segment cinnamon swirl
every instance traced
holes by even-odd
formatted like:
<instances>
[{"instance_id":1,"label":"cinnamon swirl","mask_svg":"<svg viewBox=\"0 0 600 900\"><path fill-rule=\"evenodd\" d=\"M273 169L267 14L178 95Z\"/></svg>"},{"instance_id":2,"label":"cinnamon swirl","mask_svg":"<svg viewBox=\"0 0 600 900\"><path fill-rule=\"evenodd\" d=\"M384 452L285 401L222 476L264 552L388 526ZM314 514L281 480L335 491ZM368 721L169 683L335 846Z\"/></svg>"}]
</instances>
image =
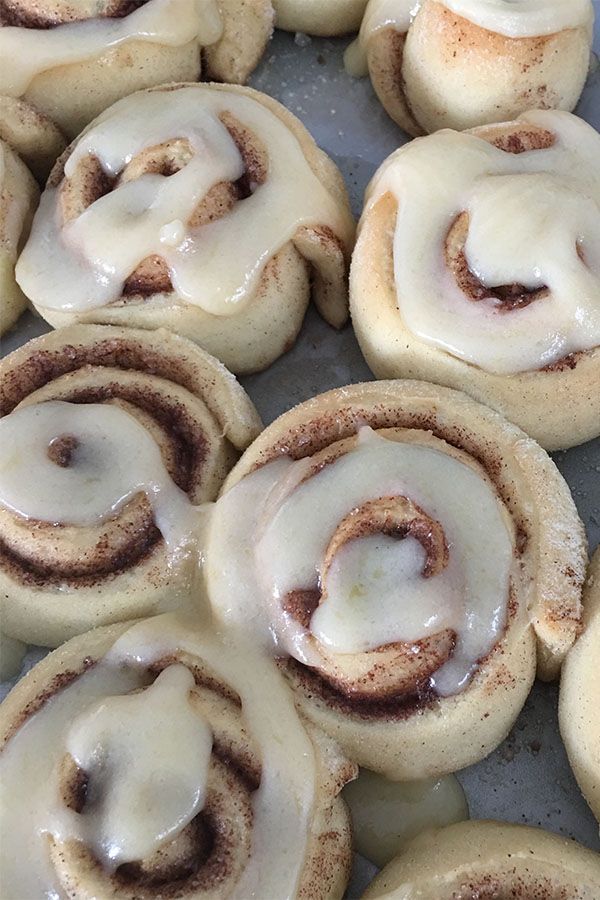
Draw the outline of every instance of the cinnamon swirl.
<instances>
[{"instance_id":1,"label":"cinnamon swirl","mask_svg":"<svg viewBox=\"0 0 600 900\"><path fill-rule=\"evenodd\" d=\"M455 771L484 757L507 735L529 692L537 666L542 678L554 678L579 631L587 543L569 490L548 455L519 429L461 393L418 382L380 382L347 387L316 397L281 416L250 446L226 482L207 529L205 573L209 597L218 618L265 645L279 660L305 714L339 741L346 754L361 765L401 782Z\"/></svg>"},{"instance_id":2,"label":"cinnamon swirl","mask_svg":"<svg viewBox=\"0 0 600 900\"><path fill-rule=\"evenodd\" d=\"M16 321L26 307L27 299L19 287L15 279L15 265L19 251L27 237L34 211L39 200L39 192L33 178L24 164L6 142L0 138L0 335L4 334Z\"/></svg>"},{"instance_id":3,"label":"cinnamon swirl","mask_svg":"<svg viewBox=\"0 0 600 900\"><path fill-rule=\"evenodd\" d=\"M342 897L348 876L351 851L347 812L338 794L344 783L354 776L355 767L342 757L334 743L298 717L291 694L271 661L214 634L197 632L192 623L164 616L140 623L107 626L74 639L35 667L0 706L2 805L0 867L4 895L31 899L46 895L74 900L95 897L146 900L153 897L204 898L243 900L249 897L308 900L335 900Z\"/></svg>"},{"instance_id":4,"label":"cinnamon swirl","mask_svg":"<svg viewBox=\"0 0 600 900\"><path fill-rule=\"evenodd\" d=\"M513 122L462 133L447 131L412 142L387 158L369 186L351 273L351 309L355 331L369 366L379 378L408 377L433 381L460 389L504 414L548 449L567 448L600 434L600 136L592 127L569 113L534 111Z\"/></svg>"},{"instance_id":5,"label":"cinnamon swirl","mask_svg":"<svg viewBox=\"0 0 600 900\"><path fill-rule=\"evenodd\" d=\"M490 821L472 821L428 832L415 839L403 853L380 873L364 894L365 899L385 898L389 900L439 900L447 898L493 898L497 900L532 900L537 897L552 900L594 900L600 895L600 859L597 854L572 841L541 829Z\"/></svg>"},{"instance_id":6,"label":"cinnamon swirl","mask_svg":"<svg viewBox=\"0 0 600 900\"><path fill-rule=\"evenodd\" d=\"M3 360L0 367L0 615L3 629L12 637L50 647L93 626L151 614L191 602L195 580L197 543L203 503L213 500L238 453L260 432L261 422L245 392L221 364L193 344L164 331L148 332L105 326L73 326L33 340Z\"/></svg>"},{"instance_id":7,"label":"cinnamon swirl","mask_svg":"<svg viewBox=\"0 0 600 900\"><path fill-rule=\"evenodd\" d=\"M584 615L585 631L568 655L561 681L559 712L560 727L571 765L581 789L595 816L600 822L600 726L598 720L598 699L600 695L600 675L598 670L597 657L600 644L600 548L591 561L588 580L584 592Z\"/></svg>"},{"instance_id":8,"label":"cinnamon swirl","mask_svg":"<svg viewBox=\"0 0 600 900\"><path fill-rule=\"evenodd\" d=\"M580 97L588 71L593 31L594 10L590 0L411 0L369 0L357 42L347 52L346 65L353 75L369 75L376 93L390 117L412 136L447 128L463 129L510 119L532 108L572 110Z\"/></svg>"},{"instance_id":9,"label":"cinnamon swirl","mask_svg":"<svg viewBox=\"0 0 600 900\"><path fill-rule=\"evenodd\" d=\"M276 26L287 31L305 33L317 36L331 36L342 35L358 30L367 4L367 0L272 0L276 15Z\"/></svg>"},{"instance_id":10,"label":"cinnamon swirl","mask_svg":"<svg viewBox=\"0 0 600 900\"><path fill-rule=\"evenodd\" d=\"M341 175L294 116L264 94L241 87L181 85L139 93L116 104L92 124L55 167L43 196L30 239L20 258L17 278L42 316L55 326L81 320L153 328L164 326L199 343L238 374L264 369L294 343L312 293L323 317L337 328L347 319L346 273L354 235L354 225ZM53 246L53 255L45 253L48 240Z\"/></svg>"},{"instance_id":11,"label":"cinnamon swirl","mask_svg":"<svg viewBox=\"0 0 600 900\"><path fill-rule=\"evenodd\" d=\"M272 32L273 12L270 0L102 0L0 0L0 93L23 99L51 118L69 138L74 138L84 126L115 101L140 89L175 81L197 81L202 73L213 79L243 84L261 57Z\"/></svg>"}]
</instances>

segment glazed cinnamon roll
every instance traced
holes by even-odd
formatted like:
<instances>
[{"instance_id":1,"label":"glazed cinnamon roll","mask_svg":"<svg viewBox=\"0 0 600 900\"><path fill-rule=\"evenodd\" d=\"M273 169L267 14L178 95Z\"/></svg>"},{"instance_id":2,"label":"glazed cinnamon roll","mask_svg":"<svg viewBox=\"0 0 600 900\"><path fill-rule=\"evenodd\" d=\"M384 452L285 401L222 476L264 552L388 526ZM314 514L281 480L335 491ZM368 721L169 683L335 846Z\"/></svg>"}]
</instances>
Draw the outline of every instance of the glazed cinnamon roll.
<instances>
[{"instance_id":1,"label":"glazed cinnamon roll","mask_svg":"<svg viewBox=\"0 0 600 900\"><path fill-rule=\"evenodd\" d=\"M244 83L261 57L272 32L273 12L270 0L102 0L0 0L0 93L25 100L52 119L69 138L74 138L84 126L115 101L140 89L175 81L196 81L203 75L221 81Z\"/></svg>"},{"instance_id":2,"label":"glazed cinnamon roll","mask_svg":"<svg viewBox=\"0 0 600 900\"><path fill-rule=\"evenodd\" d=\"M10 97L0 95L0 138L7 143L19 154L39 183L43 186L50 171L59 156L64 150L66 142L61 132L51 120L26 102Z\"/></svg>"},{"instance_id":3,"label":"glazed cinnamon roll","mask_svg":"<svg viewBox=\"0 0 600 900\"><path fill-rule=\"evenodd\" d=\"M367 0L272 0L276 15L276 26L287 31L305 33L318 36L331 36L342 35L358 30L367 4Z\"/></svg>"},{"instance_id":4,"label":"glazed cinnamon roll","mask_svg":"<svg viewBox=\"0 0 600 900\"><path fill-rule=\"evenodd\" d=\"M80 900L95 897L147 900L154 897L245 899L251 897L312 900L341 899L348 876L351 851L347 812L338 794L344 783L355 775L355 767L342 757L334 743L298 718L291 694L271 661L209 633L195 631L194 624L165 615L145 622L104 627L74 639L37 665L0 706L0 765L2 788L0 867L4 895L32 900L42 896Z\"/></svg>"},{"instance_id":5,"label":"glazed cinnamon roll","mask_svg":"<svg viewBox=\"0 0 600 900\"><path fill-rule=\"evenodd\" d=\"M595 816L600 822L600 758L598 752L600 741L600 726L598 722L598 697L600 693L600 675L598 670L597 657L600 644L600 548L591 561L588 580L584 592L584 615L585 631L568 655L561 681L559 712L560 727L571 765L581 789Z\"/></svg>"},{"instance_id":6,"label":"glazed cinnamon roll","mask_svg":"<svg viewBox=\"0 0 600 900\"><path fill-rule=\"evenodd\" d=\"M595 900L600 894L600 859L597 854L573 841L537 828L490 821L473 821L427 832L415 839L403 853L380 873L364 894L364 898L394 900L450 900L454 898L494 898L498 900L545 898L549 900Z\"/></svg>"},{"instance_id":7,"label":"glazed cinnamon roll","mask_svg":"<svg viewBox=\"0 0 600 900\"><path fill-rule=\"evenodd\" d=\"M526 114L514 122L461 133L447 131L412 142L387 158L368 188L351 275L351 309L355 331L368 364L378 378L409 377L433 381L460 389L500 411L548 449L566 448L593 438L600 432L600 136L592 127L569 113L537 111Z\"/></svg>"},{"instance_id":8,"label":"glazed cinnamon roll","mask_svg":"<svg viewBox=\"0 0 600 900\"><path fill-rule=\"evenodd\" d=\"M352 75L369 75L376 93L390 117L412 136L447 128L463 129L510 119L532 108L573 110L580 97L588 71L593 32L594 11L591 0L434 0L369 0L358 39L347 51L346 65Z\"/></svg>"},{"instance_id":9,"label":"glazed cinnamon roll","mask_svg":"<svg viewBox=\"0 0 600 900\"><path fill-rule=\"evenodd\" d=\"M543 678L553 678L580 630L580 599L586 560L586 540L568 488L547 454L519 429L463 394L423 383L398 381L354 385L319 396L283 415L251 445L227 480L207 528L205 577L216 617L266 646L276 655L307 716L339 741L348 757L398 782L429 777L457 770L486 756L507 734L528 695L537 668Z\"/></svg>"},{"instance_id":10,"label":"glazed cinnamon roll","mask_svg":"<svg viewBox=\"0 0 600 900\"><path fill-rule=\"evenodd\" d=\"M197 342L239 374L263 369L293 345L312 294L325 320L339 328L347 318L346 272L354 237L354 225L341 175L294 116L266 95L241 87L184 85L135 94L106 111L72 146L53 171L18 268L18 281L43 317L56 327L79 320L153 328L164 326ZM53 245L53 255L46 254L47 241Z\"/></svg>"},{"instance_id":11,"label":"glazed cinnamon roll","mask_svg":"<svg viewBox=\"0 0 600 900\"><path fill-rule=\"evenodd\" d=\"M39 199L39 191L32 176L22 161L5 141L0 138L0 335L4 334L16 321L26 307L27 300L17 283L15 277L15 265L18 254L28 235L34 211Z\"/></svg>"},{"instance_id":12,"label":"glazed cinnamon roll","mask_svg":"<svg viewBox=\"0 0 600 900\"><path fill-rule=\"evenodd\" d=\"M151 614L192 602L195 589L198 539L203 504L214 499L225 476L240 451L260 432L261 421L245 392L221 364L193 344L164 331L149 332L105 326L74 326L32 340L0 363L0 616L3 630L13 638L50 647L93 626Z\"/></svg>"}]
</instances>

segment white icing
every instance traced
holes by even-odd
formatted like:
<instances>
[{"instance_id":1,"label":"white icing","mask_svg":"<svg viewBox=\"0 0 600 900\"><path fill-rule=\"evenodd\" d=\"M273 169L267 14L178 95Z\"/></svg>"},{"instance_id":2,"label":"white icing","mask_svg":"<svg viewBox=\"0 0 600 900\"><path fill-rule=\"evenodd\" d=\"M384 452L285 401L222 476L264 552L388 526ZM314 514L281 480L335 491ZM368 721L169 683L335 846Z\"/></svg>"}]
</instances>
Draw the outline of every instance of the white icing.
<instances>
[{"instance_id":1,"label":"white icing","mask_svg":"<svg viewBox=\"0 0 600 900\"><path fill-rule=\"evenodd\" d=\"M244 724L259 748L262 767L261 784L253 796L252 856L231 895L232 900L273 897L289 900L295 897L305 857L315 792L315 762L313 746L295 711L292 695L272 662L243 645L232 644L211 633L198 634L192 621L165 615L131 626L98 664L56 694L18 730L0 756L2 807L10 812L0 819L0 867L5 895L63 900L65 895L57 883L48 852L47 834L53 834L58 841L77 832L58 795L57 766L69 749L85 762L92 757L92 771L98 756L93 744L117 758L122 781L113 791L99 815L77 825L79 835L91 841L106 863L119 834L134 853L176 835L202 805L209 738L203 721L184 698L193 681L179 665L172 666L140 694L121 696L145 686L148 665L179 650L200 658L241 697ZM146 815L133 808L144 804L144 783L150 786L150 808ZM135 752L136 766L126 766L127 755ZM106 866L112 869L117 858L113 856ZM191 760L194 747L200 758ZM132 809L127 808L127 796L131 797ZM89 819L85 811L78 819Z\"/></svg>"},{"instance_id":2,"label":"white icing","mask_svg":"<svg viewBox=\"0 0 600 900\"><path fill-rule=\"evenodd\" d=\"M165 467L159 447L146 429L126 411L110 404L71 404L60 400L21 407L0 420L0 504L21 516L54 524L89 526L110 518L134 495L143 492L151 504L156 524L172 552L194 539L199 509L193 506L183 491L175 485ZM74 437L77 442L70 465L63 467L53 462L48 453L49 445L65 436Z\"/></svg>"},{"instance_id":3,"label":"white icing","mask_svg":"<svg viewBox=\"0 0 600 900\"><path fill-rule=\"evenodd\" d=\"M26 28L9 26L0 28L0 83L4 94L15 97L23 95L36 75L55 67L91 59L129 41L143 41L171 46L182 46L196 39L200 46L207 46L219 40L223 29L217 0L149 0L142 7L121 18L94 18L91 8L89 20L66 23L47 29Z\"/></svg>"},{"instance_id":4,"label":"white icing","mask_svg":"<svg viewBox=\"0 0 600 900\"><path fill-rule=\"evenodd\" d=\"M99 798L87 815L70 817L69 828L62 838L75 837L93 849L95 855L108 869L149 856L164 842L184 828L204 806L212 744L212 732L208 723L195 712L190 713L189 694L194 685L193 674L183 665L173 665L164 670L153 684L140 693L100 700L76 719L66 737L66 748L81 770L89 774L91 789Z\"/></svg>"},{"instance_id":5,"label":"white icing","mask_svg":"<svg viewBox=\"0 0 600 900\"><path fill-rule=\"evenodd\" d=\"M590 0L436 0L441 4L464 18L485 29L513 38L537 37L556 33L569 28L585 27L591 31L594 13ZM357 77L368 74L367 55L368 43L374 35L387 27L406 34L423 4L422 0L369 0L358 37L346 51L345 63L349 73Z\"/></svg>"},{"instance_id":6,"label":"white icing","mask_svg":"<svg viewBox=\"0 0 600 900\"><path fill-rule=\"evenodd\" d=\"M546 129L557 137L553 147L517 154L504 152L472 134L444 131L412 142L387 158L367 190L367 211L388 192L398 199L398 209L394 238L394 267L399 310L406 327L422 340L489 372L505 374L538 369L574 352L588 350L600 344L600 135L579 118L559 111L532 111L521 117L522 121ZM500 312L493 298L475 302L467 298L443 264L444 243L455 218L463 211L469 212L470 224L465 256L471 269L487 287L520 282L530 289L546 284L550 294L522 308Z\"/></svg>"},{"instance_id":7,"label":"white icing","mask_svg":"<svg viewBox=\"0 0 600 900\"><path fill-rule=\"evenodd\" d=\"M468 819L469 815L467 802L463 789L455 776L406 783L394 782L363 768L360 772L358 779L345 787L343 795L349 806L352 819L354 844L356 851L379 867L385 866L403 850L407 843L423 831L430 828L438 828Z\"/></svg>"},{"instance_id":8,"label":"white icing","mask_svg":"<svg viewBox=\"0 0 600 900\"><path fill-rule=\"evenodd\" d=\"M451 627L458 636L453 656L435 675L434 684L440 694L453 694L465 687L477 662L491 650L505 626L513 542L505 511L485 473L436 448L388 440L365 429L355 447L304 482L308 461L276 460L244 478L216 503L208 535L205 567L210 599L218 616L229 626L251 634L257 642L315 667L323 663L319 645L338 653L358 653L401 641L411 642ZM412 541L408 544L363 538L346 545L335 570L324 573L325 555L338 525L350 513L372 499L406 496L443 527L449 551L448 565L430 580L418 577L423 558ZM288 592L319 589L322 601L307 631L281 607ZM363 566L358 580L355 572L340 573L349 555L351 567ZM409 576L405 584L393 584L401 576Z\"/></svg>"},{"instance_id":9,"label":"white icing","mask_svg":"<svg viewBox=\"0 0 600 900\"><path fill-rule=\"evenodd\" d=\"M48 309L81 310L105 306L119 299L125 282L142 260L155 253L166 261L177 297L216 315L234 315L251 297L265 265L305 225L327 226L344 239L349 238L349 221L310 166L296 137L276 115L251 97L195 85L169 92L157 91L137 94L114 105L79 140L65 167L66 178L72 177L79 163L90 155L97 156L106 174L117 175L140 151L175 138L188 140L194 154L187 164L174 175L145 174L133 181L122 182L69 223L61 224L60 187L45 190L29 240L17 265L17 279L26 294ZM269 154L267 179L248 198L238 202L224 217L196 228L188 224L194 210L212 187L222 181L237 181L244 171L242 159L233 139L219 118L227 111L259 138Z\"/></svg>"}]
</instances>

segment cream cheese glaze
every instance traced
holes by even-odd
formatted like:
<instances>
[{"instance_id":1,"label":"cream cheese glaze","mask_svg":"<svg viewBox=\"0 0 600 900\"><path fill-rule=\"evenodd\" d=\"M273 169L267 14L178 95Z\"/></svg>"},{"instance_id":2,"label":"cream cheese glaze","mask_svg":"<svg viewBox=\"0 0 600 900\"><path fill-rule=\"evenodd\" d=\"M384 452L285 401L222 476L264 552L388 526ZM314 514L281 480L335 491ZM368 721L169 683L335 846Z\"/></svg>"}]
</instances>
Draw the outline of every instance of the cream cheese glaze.
<instances>
[{"instance_id":1,"label":"cream cheese glaze","mask_svg":"<svg viewBox=\"0 0 600 900\"><path fill-rule=\"evenodd\" d=\"M23 406L0 420L0 504L24 517L49 523L81 526L94 525L112 516L137 493L144 492L152 507L155 521L170 551L175 552L193 540L200 521L200 508L193 506L185 494L172 480L164 464L159 447L146 429L124 409L110 404L74 404L60 401ZM27 455L18 450L24 447L28 448Z\"/></svg>"},{"instance_id":2,"label":"cream cheese glaze","mask_svg":"<svg viewBox=\"0 0 600 900\"><path fill-rule=\"evenodd\" d=\"M556 137L551 147L517 154L505 152L472 134L444 131L412 142L390 156L376 175L366 192L368 210L388 193L398 201L393 251L398 308L407 328L422 340L491 373L508 374L543 368L574 352L589 350L600 344L600 135L584 121L560 111L533 111L527 114L526 123L545 129ZM488 288L519 283L531 290L547 287L548 291L527 306L501 311L493 296L473 303L443 265L445 241L457 217L465 211L470 218L465 254L470 270Z\"/></svg>"},{"instance_id":3,"label":"cream cheese glaze","mask_svg":"<svg viewBox=\"0 0 600 900\"><path fill-rule=\"evenodd\" d=\"M223 27L217 0L150 0L123 18L94 17L94 4L89 4L88 20L65 23L48 29L25 28L10 26L0 28L0 81L2 92L18 98L26 91L34 77L52 67L88 60L129 40L157 42L173 46L180 46L196 39L201 46L209 46L220 39Z\"/></svg>"},{"instance_id":4,"label":"cream cheese glaze","mask_svg":"<svg viewBox=\"0 0 600 900\"><path fill-rule=\"evenodd\" d=\"M59 310L84 310L105 306L120 298L125 281L141 261L155 253L165 260L178 295L214 315L234 315L251 296L265 265L295 234L300 226L315 224L332 229L337 235L348 235L348 226L336 203L311 168L296 137L274 113L248 96L195 87L138 93L115 104L84 133L64 167L66 180L88 156L97 157L104 172L113 179L140 151L176 137L188 141L194 156L174 175L145 174L134 181L121 182L68 223L61 223L61 187L46 189L35 218L31 238L20 257L16 276L28 296L43 297L43 307ZM226 111L259 137L270 154L266 180L222 218L195 228L188 223L192 213L211 188L220 182L238 180L245 171L241 155L220 117Z\"/></svg>"},{"instance_id":5,"label":"cream cheese glaze","mask_svg":"<svg viewBox=\"0 0 600 900\"><path fill-rule=\"evenodd\" d=\"M200 634L188 620L163 616L131 626L115 643L103 659L45 703L11 739L0 756L3 814L0 853L4 892L10 896L42 897L61 900L66 896L55 878L49 858L49 836L58 841L70 837L90 839L108 868L122 857L124 845L134 852L159 847L166 834L177 833L202 806L207 754L211 742L210 729L187 700L194 681L188 669L177 664L166 668L150 688L147 667L178 650L200 658L241 698L243 718L259 749L262 767L260 786L253 794L252 854L234 890L232 898L294 897L300 876L315 793L315 758L312 744L297 715L291 693L269 659L209 632ZM109 758L108 779L121 775L120 787L108 790L107 805L96 815L69 813L59 798L57 766L69 752L84 763L91 761L90 784L102 771L101 762ZM135 768L131 764L132 723L138 733Z\"/></svg>"},{"instance_id":6,"label":"cream cheese glaze","mask_svg":"<svg viewBox=\"0 0 600 900\"><path fill-rule=\"evenodd\" d=\"M465 687L477 663L493 648L505 626L514 540L508 516L485 472L433 447L389 440L363 427L357 445L307 479L311 461L274 460L247 476L217 502L209 529L205 559L209 594L217 615L230 626L253 634L254 639L278 654L287 653L306 665L320 666L320 647L341 654L359 653L399 642L413 642L451 628L457 635L453 656L434 674L434 686L440 695L453 695ZM351 539L333 554L331 550L339 524L369 503L384 498L409 498L432 524L441 524L448 553L448 564L430 578L425 574L423 546L410 535L401 540L380 534ZM320 590L321 602L306 629L284 609L285 598L294 591Z\"/></svg>"}]
</instances>

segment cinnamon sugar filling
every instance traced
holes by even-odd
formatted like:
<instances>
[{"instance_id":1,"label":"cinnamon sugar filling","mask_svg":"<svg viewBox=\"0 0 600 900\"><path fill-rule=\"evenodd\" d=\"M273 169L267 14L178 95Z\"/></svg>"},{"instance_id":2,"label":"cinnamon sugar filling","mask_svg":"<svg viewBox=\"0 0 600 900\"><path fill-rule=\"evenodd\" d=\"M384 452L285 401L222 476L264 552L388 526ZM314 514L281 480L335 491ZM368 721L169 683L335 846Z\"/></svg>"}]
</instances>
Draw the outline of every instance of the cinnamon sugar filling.
<instances>
[{"instance_id":1,"label":"cinnamon sugar filling","mask_svg":"<svg viewBox=\"0 0 600 900\"><path fill-rule=\"evenodd\" d=\"M148 174L170 177L183 169L195 155L188 139L176 138L167 142L146 148L130 160L117 177L111 177L103 170L99 159L93 155L81 160L75 173L62 183L60 204L65 223L73 221L98 200L120 186ZM195 229L217 221L227 215L237 203L247 199L267 179L268 155L263 143L231 113L226 111L220 114L219 119L227 130L242 158L244 170L242 175L236 182L221 182L213 186L198 204L185 225ZM158 293L169 293L174 290L167 262L159 255L154 254L141 261L124 283L121 298L113 302L120 303L127 297L148 297ZM54 182L62 173L54 175Z\"/></svg>"},{"instance_id":2,"label":"cinnamon sugar filling","mask_svg":"<svg viewBox=\"0 0 600 900\"><path fill-rule=\"evenodd\" d=\"M44 9L44 2L31 2L31 0L0 0L0 25L36 29L51 29L67 23L86 20L90 18L89 10L78 6L78 0L63 3L62 8L58 8L53 12L48 9ZM103 0L94 12L93 18L123 18L146 4L149 0Z\"/></svg>"}]
</instances>

